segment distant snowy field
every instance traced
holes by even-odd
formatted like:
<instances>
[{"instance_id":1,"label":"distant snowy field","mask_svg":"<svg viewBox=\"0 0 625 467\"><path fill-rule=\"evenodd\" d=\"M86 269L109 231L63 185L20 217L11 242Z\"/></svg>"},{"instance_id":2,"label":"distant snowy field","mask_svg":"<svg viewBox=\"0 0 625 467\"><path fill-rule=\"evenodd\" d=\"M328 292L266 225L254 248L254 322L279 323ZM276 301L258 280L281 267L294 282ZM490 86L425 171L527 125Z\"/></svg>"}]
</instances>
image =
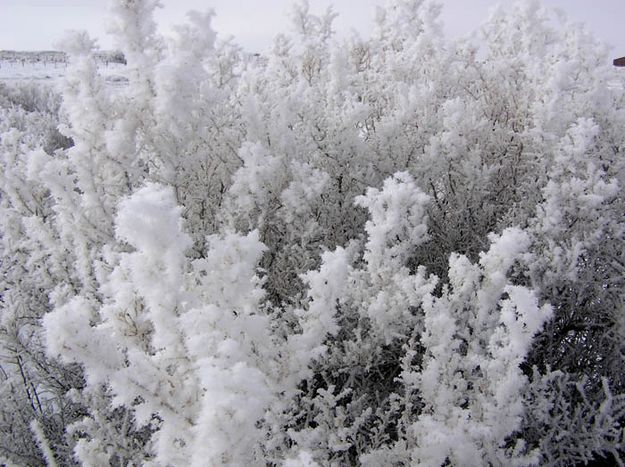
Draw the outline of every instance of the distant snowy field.
<instances>
[{"instance_id":1,"label":"distant snowy field","mask_svg":"<svg viewBox=\"0 0 625 467\"><path fill-rule=\"evenodd\" d=\"M66 75L68 66L67 59L63 53L54 51L30 52L0 51L0 82L8 83L22 81L39 81L54 84ZM96 57L98 62L99 70L107 82L114 86L124 85L127 81L125 74L126 70L125 64L114 61L113 54L102 53Z\"/></svg>"}]
</instances>

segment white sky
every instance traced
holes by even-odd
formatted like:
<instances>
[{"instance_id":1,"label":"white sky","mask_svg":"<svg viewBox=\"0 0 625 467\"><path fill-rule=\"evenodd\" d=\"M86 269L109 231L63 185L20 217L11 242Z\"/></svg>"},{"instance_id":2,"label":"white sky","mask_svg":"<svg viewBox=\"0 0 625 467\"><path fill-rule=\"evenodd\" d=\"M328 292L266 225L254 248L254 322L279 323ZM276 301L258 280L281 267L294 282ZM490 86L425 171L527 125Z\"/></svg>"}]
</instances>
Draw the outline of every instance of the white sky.
<instances>
[{"instance_id":1,"label":"white sky","mask_svg":"<svg viewBox=\"0 0 625 467\"><path fill-rule=\"evenodd\" d=\"M36 50L53 49L55 44L67 29L86 29L94 37L98 37L101 48L110 48L113 42L106 36L108 0L0 0L0 50ZM217 13L214 26L218 33L235 37L237 42L250 51L261 51L269 45L273 36L286 29L286 15L292 0L160 0L164 7L157 15L157 19L163 30L167 31L170 26L184 21L186 11L193 9L202 11L212 7ZM614 46L613 56L625 56L625 0L542 0L546 6L560 8L573 20L585 22L598 38ZM475 29L486 18L491 7L497 3L512 4L512 0L441 0L444 6L442 16L448 36L456 37ZM355 29L365 36L372 23L372 18L375 5L384 4L385 0L310 0L311 9L315 12L321 12L330 2L340 15L335 24L336 31L343 32Z\"/></svg>"}]
</instances>

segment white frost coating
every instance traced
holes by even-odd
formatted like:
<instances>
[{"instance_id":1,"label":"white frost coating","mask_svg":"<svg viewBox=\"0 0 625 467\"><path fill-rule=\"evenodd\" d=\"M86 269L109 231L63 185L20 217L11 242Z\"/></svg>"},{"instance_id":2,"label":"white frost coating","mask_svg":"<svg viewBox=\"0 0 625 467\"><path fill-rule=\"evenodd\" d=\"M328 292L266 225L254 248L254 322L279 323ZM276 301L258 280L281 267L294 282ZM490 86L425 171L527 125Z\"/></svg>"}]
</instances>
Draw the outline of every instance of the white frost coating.
<instances>
[{"instance_id":1,"label":"white frost coating","mask_svg":"<svg viewBox=\"0 0 625 467\"><path fill-rule=\"evenodd\" d=\"M308 365L312 360L324 354L326 348L323 344L327 337L334 335L339 331L335 316L346 287L350 271L349 253L344 249L339 247L334 252L325 252L322 256L322 263L319 271L311 271L302 276L303 281L309 286L308 296L310 301L307 309L296 310L303 333L289 336L289 344L293 353L293 371L297 373L306 374Z\"/></svg>"},{"instance_id":2,"label":"white frost coating","mask_svg":"<svg viewBox=\"0 0 625 467\"><path fill-rule=\"evenodd\" d=\"M536 333L542 329L543 325L552 315L552 310L549 305L539 306L537 297L534 292L524 287L514 286L507 286L505 290L510 298L500 302L500 310L499 324L491 335L488 346L491 357L485 367L485 373L490 382L491 393L485 399L485 421L487 425L498 427L506 432L513 432L520 424L524 412L523 401L519 395L527 383L527 379L519 370L519 366L525 358Z\"/></svg>"},{"instance_id":3,"label":"white frost coating","mask_svg":"<svg viewBox=\"0 0 625 467\"><path fill-rule=\"evenodd\" d=\"M43 326L45 332L48 354L68 363L81 363L85 369L85 375L89 384L101 384L107 382L108 372L122 364L121 359L113 342L91 325L94 314L94 305L83 297L77 296L43 317Z\"/></svg>"},{"instance_id":4,"label":"white frost coating","mask_svg":"<svg viewBox=\"0 0 625 467\"><path fill-rule=\"evenodd\" d=\"M120 203L116 224L117 237L134 247L137 251L109 256L117 263L102 285L100 291L104 298L104 305L99 305L80 296L75 297L62 304L44 318L49 353L61 356L63 360L82 364L90 388L106 383L111 391L113 406L133 407L136 411L138 425L145 424L155 413L162 419L162 427L153 437L155 452L163 462L177 464L188 462L188 452L171 448L178 443L189 444L193 407L190 403L197 391L195 376L189 372L188 363L177 316L181 312L185 273L185 250L190 243L182 228L182 222L172 189L153 184L149 184ZM76 453L84 460L92 458L90 449L83 443Z\"/></svg>"},{"instance_id":5,"label":"white frost coating","mask_svg":"<svg viewBox=\"0 0 625 467\"><path fill-rule=\"evenodd\" d=\"M201 287L200 292L205 300L209 300L219 306L230 307L247 315L254 315L264 294L261 286L262 282L258 275L258 263L267 248L260 240L258 231L254 230L245 236L234 233L227 233L222 236L212 235L207 238L207 244L209 251L205 258L194 262L194 268L201 273Z\"/></svg>"},{"instance_id":6,"label":"white frost coating","mask_svg":"<svg viewBox=\"0 0 625 467\"><path fill-rule=\"evenodd\" d=\"M112 273L106 290L114 300L102 308L101 314L108 318L101 327L112 334L135 335L138 342L131 344L125 352L127 364L111 375L109 383L114 394L114 402L127 405L135 397L140 396L146 406L139 412L157 412L163 420L162 428L154 435L155 448L163 462L175 463L188 462L188 451L171 449L178 444L189 444L191 436L188 430L193 416L193 405L189 403L197 392L196 376L190 372L188 358L178 317L183 310L186 262L185 251L192 243L183 229L181 214L172 188L154 184L148 184L120 203L115 225L116 236L134 247L138 251L120 254L119 264ZM143 327L145 334L139 332Z\"/></svg>"},{"instance_id":7,"label":"white frost coating","mask_svg":"<svg viewBox=\"0 0 625 467\"><path fill-rule=\"evenodd\" d=\"M208 253L189 268L185 252L191 241L182 229L181 213L171 188L150 183L119 204L115 228L116 236L137 251L109 253L108 257L115 265L100 290L105 298L103 305L96 305L79 296L69 300L47 315L44 320L50 353L83 365L89 385L107 384L111 392L113 406L132 407L138 426L144 426L158 413L160 426L151 439L155 456L154 465L260 465L262 454L257 451L264 434L257 427L271 403L274 392L270 362L274 359L269 321L262 311L262 281L257 275L258 262L266 248L260 241L257 230L243 236L232 233L207 238ZM83 442L76 452L84 460L93 458L91 450Z\"/></svg>"},{"instance_id":8,"label":"white frost coating","mask_svg":"<svg viewBox=\"0 0 625 467\"><path fill-rule=\"evenodd\" d=\"M296 35L277 37L273 47L257 57L244 52L232 41L216 40L209 15L194 14L168 43L156 33L155 0L114 0L125 59L114 85L86 35L79 35L69 44L73 65L66 67L62 103L37 84L0 86L0 296L1 413L19 414L11 420L0 418L0 438L34 439L29 425L34 408L57 462L90 465L343 465L515 465L583 462L622 446L622 394L600 396L599 377L575 385L578 374L604 375L619 388L623 312L624 157L624 93L605 87L619 72L601 64L605 52L585 33L558 26L540 11L539 0L500 10L475 38L445 44L439 30L435 0L391 0L370 38L333 39L331 9L323 16L312 15L305 1L295 10ZM539 363L529 385L519 367L533 344L531 363ZM552 301L556 323L540 341L531 343L552 312L541 300ZM41 355L43 335L56 362L49 362ZM0 448L0 453L18 465L37 462L18 458ZM46 462L34 442L22 449ZM67 386L75 387L71 403L61 403ZM64 437L56 419L73 423ZM175 190L148 184L157 180Z\"/></svg>"},{"instance_id":9,"label":"white frost coating","mask_svg":"<svg viewBox=\"0 0 625 467\"><path fill-rule=\"evenodd\" d=\"M57 463L53 452L47 440L44 432L41 425L37 419L33 419L30 424L30 427L39 448L42 452L47 465L47 467L57 467Z\"/></svg>"},{"instance_id":10,"label":"white frost coating","mask_svg":"<svg viewBox=\"0 0 625 467\"><path fill-rule=\"evenodd\" d=\"M539 262L550 264L546 276L547 280L565 278L576 281L578 272L578 261L589 245L601 244L614 221L604 215L607 203L618 198L621 188L616 178L608 178L606 171L610 170L610 166L591 156L596 150L597 141L601 136L600 127L591 119L579 118L560 140L556 150L556 155L549 179L542 191L545 200L537 206L536 229L540 236L550 243L547 257L539 258Z\"/></svg>"},{"instance_id":11,"label":"white frost coating","mask_svg":"<svg viewBox=\"0 0 625 467\"><path fill-rule=\"evenodd\" d=\"M399 266L403 266L412 248L427 240L427 219L426 206L429 201L429 196L422 192L415 184L411 175L406 172L399 172L384 181L382 190L368 188L366 195L357 197L356 204L369 210L370 219L365 226L368 238L364 257L368 264L370 269L375 270L385 261L391 261Z\"/></svg>"},{"instance_id":12,"label":"white frost coating","mask_svg":"<svg viewBox=\"0 0 625 467\"><path fill-rule=\"evenodd\" d=\"M136 248L137 252L125 256L121 262L122 267L127 269L138 292L143 298L151 313L151 320L154 326L153 345L158 349L166 349L178 344L175 321L177 304L179 300L182 286L185 258L185 251L191 244L191 239L182 231L181 208L177 206L173 189L154 184L148 184L131 197L121 202L116 219L116 235Z\"/></svg>"},{"instance_id":13,"label":"white frost coating","mask_svg":"<svg viewBox=\"0 0 625 467\"><path fill-rule=\"evenodd\" d=\"M190 241L187 235L182 232L182 226L180 217L181 209L176 203L173 188L150 183L128 198L120 203L116 220L116 233L119 237L147 255L155 253L162 253L180 256L188 248Z\"/></svg>"},{"instance_id":14,"label":"white frost coating","mask_svg":"<svg viewBox=\"0 0 625 467\"><path fill-rule=\"evenodd\" d=\"M296 459L288 459L283 463L283 467L319 467L319 464L315 462L311 454L305 451L301 451Z\"/></svg>"},{"instance_id":15,"label":"white frost coating","mask_svg":"<svg viewBox=\"0 0 625 467\"><path fill-rule=\"evenodd\" d=\"M292 213L300 215L306 212L307 207L326 189L330 178L326 172L316 169L309 164L296 161L293 161L290 165L293 180L289 183L289 186L281 192L280 199L287 209L289 219L294 217Z\"/></svg>"},{"instance_id":16,"label":"white frost coating","mask_svg":"<svg viewBox=\"0 0 625 467\"><path fill-rule=\"evenodd\" d=\"M411 310L418 309L421 305L424 297L428 296L436 286L437 280L435 276L428 277L425 268L421 267L412 275L406 267L394 271L387 262L381 265L381 269L373 270L367 266L367 271L353 274L353 279L360 285L351 293L356 296L358 301L363 300L362 314L369 318L377 334L383 337L385 343L389 344L398 337L404 337L411 332L418 319Z\"/></svg>"},{"instance_id":17,"label":"white frost coating","mask_svg":"<svg viewBox=\"0 0 625 467\"><path fill-rule=\"evenodd\" d=\"M468 299L474 291L481 278L481 271L479 265L473 265L466 256L455 253L451 253L449 260L449 271L448 269L449 284L456 295Z\"/></svg>"},{"instance_id":18,"label":"white frost coating","mask_svg":"<svg viewBox=\"0 0 625 467\"><path fill-rule=\"evenodd\" d=\"M273 399L270 377L265 371L272 356L269 321L261 310L261 302L264 296L261 279L257 275L257 265L266 248L259 240L258 232L254 231L245 236L229 233L222 236L211 236L208 240L209 250L206 257L193 263L198 283L196 289L197 306L180 317L187 348L200 384L198 414L193 431L195 441L191 447L191 465L260 465L261 455L257 450L263 435L257 426Z\"/></svg>"},{"instance_id":19,"label":"white frost coating","mask_svg":"<svg viewBox=\"0 0 625 467\"><path fill-rule=\"evenodd\" d=\"M431 292L436 282L436 278L428 278L425 268L420 268L413 274L407 269L406 264L415 247L428 240L427 213L426 209L430 198L417 187L411 175L405 172L399 172L385 180L381 190L369 188L365 195L356 197L356 205L364 207L369 211L369 219L364 226L367 236L363 258L366 264L365 269L352 276L357 285L352 293L357 301L362 303L362 313L371 320L377 335L382 336L387 344L397 337L405 337L415 323L415 318L410 310L420 306L423 297Z\"/></svg>"},{"instance_id":20,"label":"white frost coating","mask_svg":"<svg viewBox=\"0 0 625 467\"><path fill-rule=\"evenodd\" d=\"M552 235L557 235L566 230L568 216L582 217L590 219L596 216L596 210L604 201L617 195L619 190L618 182L614 179L607 181L603 170L587 157L595 140L600 135L600 129L592 119L581 118L571 126L559 144L551 179L544 188L545 202L539 206L539 217L543 231Z\"/></svg>"},{"instance_id":21,"label":"white frost coating","mask_svg":"<svg viewBox=\"0 0 625 467\"><path fill-rule=\"evenodd\" d=\"M243 362L237 362L231 367L225 367L225 362L208 357L198 362L202 388L205 392L202 398L199 414L194 428L195 442L192 447L192 455L191 466L219 465L228 466L253 465L261 465L262 454L257 449L263 438L263 433L255 427L256 423L261 420L272 399L265 374Z\"/></svg>"},{"instance_id":22,"label":"white frost coating","mask_svg":"<svg viewBox=\"0 0 625 467\"><path fill-rule=\"evenodd\" d=\"M126 1L116 0L111 3L111 11L113 18L110 28L119 42L118 47L124 54L129 66L136 72L151 70L161 46L153 13L161 6L159 0L140 0Z\"/></svg>"},{"instance_id":23,"label":"white frost coating","mask_svg":"<svg viewBox=\"0 0 625 467\"><path fill-rule=\"evenodd\" d=\"M450 258L449 276L451 288L445 287L441 298L431 295L423 301L425 331L420 342L427 349L420 374L416 375L417 387L424 404L423 411L411 428L418 445L411 455L414 463L428 465L441 465L447 458L454 464L478 466L485 462L500 463L507 459L519 465L528 465L536 462L536 452L526 452L520 443L514 452L505 448L506 438L520 428L524 411L522 394L527 381L520 368L535 335L551 315L551 308L547 305L540 307L535 293L527 288L511 285L507 277L510 267L529 246L529 238L521 229L512 228L504 230L500 236L491 235L491 248L482 255L478 265L474 265L464 256L453 254Z\"/></svg>"},{"instance_id":24,"label":"white frost coating","mask_svg":"<svg viewBox=\"0 0 625 467\"><path fill-rule=\"evenodd\" d=\"M171 42L169 55L155 68L155 86L156 90L155 109L156 115L169 115L167 130L173 132L176 137L184 139L191 137L192 130L189 126L189 114L197 111L198 103L205 99L207 91L205 83L209 77L204 66L206 58L213 53L216 35L211 26L214 11L203 13L191 11L187 13L189 24L175 27L176 36ZM169 164L167 176L171 179L175 178L176 162L172 160Z\"/></svg>"},{"instance_id":25,"label":"white frost coating","mask_svg":"<svg viewBox=\"0 0 625 467\"><path fill-rule=\"evenodd\" d=\"M228 191L229 201L234 212L238 212L243 216L253 216L256 211L266 205L271 196L277 196L279 188L279 175L285 171L284 163L280 157L272 155L261 143L253 143L245 142L239 150L239 156L243 162L243 166L238 169L233 176L232 183ZM256 213L261 216L262 221L263 212Z\"/></svg>"},{"instance_id":26,"label":"white frost coating","mask_svg":"<svg viewBox=\"0 0 625 467\"><path fill-rule=\"evenodd\" d=\"M86 31L69 30L71 31L66 31L65 35L59 42L56 47L71 56L85 56L90 54L96 47L97 40L91 38Z\"/></svg>"},{"instance_id":27,"label":"white frost coating","mask_svg":"<svg viewBox=\"0 0 625 467\"><path fill-rule=\"evenodd\" d=\"M507 281L507 274L510 268L529 247L530 241L528 234L519 228L507 228L499 235L490 233L488 237L491 243L488 252L480 254L480 264L484 277L484 281L477 295L478 303L477 313L478 317L478 326L490 326L494 318L491 311L499 299Z\"/></svg>"}]
</instances>

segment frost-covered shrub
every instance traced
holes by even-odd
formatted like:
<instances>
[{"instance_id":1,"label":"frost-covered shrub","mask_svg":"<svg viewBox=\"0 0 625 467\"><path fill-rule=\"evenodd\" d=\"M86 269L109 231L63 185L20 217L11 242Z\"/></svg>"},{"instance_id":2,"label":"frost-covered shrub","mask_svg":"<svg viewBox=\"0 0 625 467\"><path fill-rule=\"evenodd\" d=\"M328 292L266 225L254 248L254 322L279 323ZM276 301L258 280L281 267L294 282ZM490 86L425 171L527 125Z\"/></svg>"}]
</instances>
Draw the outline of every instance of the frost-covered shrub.
<instances>
[{"instance_id":1,"label":"frost-covered shrub","mask_svg":"<svg viewBox=\"0 0 625 467\"><path fill-rule=\"evenodd\" d=\"M1 333L3 393L0 422L0 461L9 464L164 465L569 465L607 456L617 461L623 456L624 210L625 95L615 71L604 66L605 48L580 27L559 23L534 0L494 13L475 38L448 42L442 34L437 4L422 0L395 0L379 10L371 37L335 38L332 9L317 17L303 1L292 10L293 33L277 36L271 49L249 57L231 40L221 40L211 28L213 13L195 13L167 39L159 35L152 17L158 1L113 1L114 33L126 64L127 85L111 89L98 71L98 53L87 33L74 33L64 44L71 58L60 99L42 88L0 89Z\"/></svg>"}]
</instances>

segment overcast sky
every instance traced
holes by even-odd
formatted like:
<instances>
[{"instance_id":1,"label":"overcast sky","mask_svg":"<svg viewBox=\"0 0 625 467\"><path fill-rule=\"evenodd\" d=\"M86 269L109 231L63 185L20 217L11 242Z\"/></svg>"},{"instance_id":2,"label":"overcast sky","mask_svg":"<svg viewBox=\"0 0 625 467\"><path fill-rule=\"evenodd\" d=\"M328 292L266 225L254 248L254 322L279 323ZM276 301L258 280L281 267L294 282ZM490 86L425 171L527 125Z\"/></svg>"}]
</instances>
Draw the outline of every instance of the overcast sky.
<instances>
[{"instance_id":1,"label":"overcast sky","mask_svg":"<svg viewBox=\"0 0 625 467\"><path fill-rule=\"evenodd\" d=\"M36 50L51 49L66 29L87 29L93 37L98 37L101 48L111 48L112 41L106 36L108 0L0 0L0 49L25 50ZM292 0L160 0L164 7L158 14L157 19L165 33L172 24L184 21L186 11L193 9L203 11L211 7L216 10L215 29L221 34L234 36L239 44L251 51L260 51L267 47L276 33L285 30L286 16ZM560 8L573 20L585 22L595 35L614 47L613 52L614 56L625 56L625 0L542 0L546 6ZM511 0L443 0L443 19L448 36L456 37L475 29L487 16L492 6L498 3L511 4ZM337 31L348 31L353 28L365 36L372 23L372 16L376 4L384 4L385 0L310 0L311 9L319 13L331 2L340 15L335 26Z\"/></svg>"}]
</instances>

